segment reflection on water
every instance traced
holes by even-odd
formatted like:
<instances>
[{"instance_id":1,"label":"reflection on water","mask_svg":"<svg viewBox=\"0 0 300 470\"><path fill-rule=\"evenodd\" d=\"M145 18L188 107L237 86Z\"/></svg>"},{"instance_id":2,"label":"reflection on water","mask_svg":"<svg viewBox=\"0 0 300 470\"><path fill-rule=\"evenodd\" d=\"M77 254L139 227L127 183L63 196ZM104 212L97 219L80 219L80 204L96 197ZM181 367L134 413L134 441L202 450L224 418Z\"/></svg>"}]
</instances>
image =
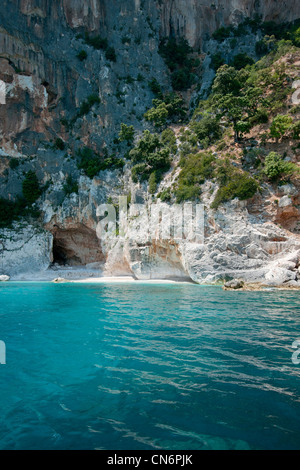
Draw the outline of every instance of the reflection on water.
<instances>
[{"instance_id":1,"label":"reflection on water","mask_svg":"<svg viewBox=\"0 0 300 470\"><path fill-rule=\"evenodd\" d=\"M218 288L183 284L173 285L126 284L76 285L30 284L13 283L0 286L0 339L7 344L7 366L0 366L1 403L0 449L209 449L300 448L300 413L299 392L300 367L292 363L292 342L300 336L299 299L297 292L225 292Z\"/></svg>"}]
</instances>

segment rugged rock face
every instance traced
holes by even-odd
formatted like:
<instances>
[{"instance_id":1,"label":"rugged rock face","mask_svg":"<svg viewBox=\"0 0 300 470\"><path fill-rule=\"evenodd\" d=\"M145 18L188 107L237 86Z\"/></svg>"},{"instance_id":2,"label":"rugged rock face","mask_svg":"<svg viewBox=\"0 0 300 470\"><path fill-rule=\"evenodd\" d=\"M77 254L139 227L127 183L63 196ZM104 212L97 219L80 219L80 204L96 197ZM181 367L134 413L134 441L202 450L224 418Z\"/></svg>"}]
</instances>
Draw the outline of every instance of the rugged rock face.
<instances>
[{"instance_id":1,"label":"rugged rock face","mask_svg":"<svg viewBox=\"0 0 300 470\"><path fill-rule=\"evenodd\" d=\"M163 36L168 36L172 33L179 36L183 36L188 39L190 44L194 47L200 46L203 40L221 26L232 24L237 24L242 21L245 17L252 17L256 14L261 15L264 21L291 21L299 17L299 4L297 0L289 0L278 2L271 0L267 1L247 0L218 0L213 2L209 1L191 0L163 0L161 3L161 32Z\"/></svg>"},{"instance_id":2,"label":"rugged rock face","mask_svg":"<svg viewBox=\"0 0 300 470\"><path fill-rule=\"evenodd\" d=\"M153 78L157 78L165 91L170 90L170 78L165 64L158 52L159 39L172 34L186 37L193 47L210 49L209 35L222 25L237 24L244 18L259 13L264 20L289 21L300 16L299 1L218 0L213 2L204 0L120 0L116 2L105 0L3 0L0 15L0 79L6 83L6 105L0 105L0 195L13 199L22 193L22 175L33 168L42 184L48 186L40 202L45 232L30 227L16 231L2 231L2 272L13 276L47 269L52 262L73 267L97 264L98 271L110 275L131 275L138 279L158 279L165 278L188 279L198 282L215 282L222 279L235 278L265 283L271 285L298 281L300 242L296 233L299 228L298 193L291 187L283 187L272 223L269 216L253 213L247 205L232 201L216 212L209 209L216 188L202 188L206 195L205 244L197 244L182 240L163 240L159 236L150 239L142 234L140 242L132 237L137 228L133 216L124 237L97 237L97 207L111 198L115 201L120 194L131 194L135 203L150 202L147 185L133 185L126 167L123 175L118 171L105 171L92 180L80 174L73 157L80 146L87 145L100 153L112 148L123 121L141 131L141 118L154 97L147 84ZM92 48L83 40L85 32L103 37L116 52L116 62L108 60L104 50ZM80 106L92 94L98 95L102 103L93 105L89 115L79 115ZM63 188L69 174L79 181L79 192L66 197ZM8 167L11 157L17 158L20 164L14 172ZM54 147L57 137L69 145L63 150ZM202 78L208 88L212 80L211 70ZM80 51L86 51L87 59L81 62L77 56Z\"/></svg>"},{"instance_id":3,"label":"rugged rock face","mask_svg":"<svg viewBox=\"0 0 300 470\"><path fill-rule=\"evenodd\" d=\"M0 272L4 275L16 276L25 273L32 275L36 273L47 269L52 261L52 248L53 238L51 234L44 230L38 230L31 226L24 227L17 230L5 230L1 232L0 251Z\"/></svg>"}]
</instances>

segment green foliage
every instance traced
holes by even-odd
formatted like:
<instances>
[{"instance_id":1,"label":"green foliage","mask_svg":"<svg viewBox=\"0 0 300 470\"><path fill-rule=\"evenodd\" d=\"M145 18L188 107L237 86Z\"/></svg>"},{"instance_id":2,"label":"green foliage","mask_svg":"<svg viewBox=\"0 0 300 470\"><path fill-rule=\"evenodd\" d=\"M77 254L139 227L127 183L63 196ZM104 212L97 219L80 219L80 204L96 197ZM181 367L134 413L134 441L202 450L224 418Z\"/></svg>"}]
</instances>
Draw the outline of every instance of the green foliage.
<instances>
[{"instance_id":1,"label":"green foliage","mask_svg":"<svg viewBox=\"0 0 300 470\"><path fill-rule=\"evenodd\" d=\"M232 165L228 159L224 161L218 161L216 157L209 152L190 154L181 158L180 165L182 169L178 177L175 191L176 201L180 203L187 200L191 200L199 198L201 191L201 185L207 180L211 180L215 179L218 183L220 188L217 193L215 200L212 205L212 208L216 208L222 203L237 197L241 200L244 200L253 197L258 188L258 184L248 173L239 171Z\"/></svg>"},{"instance_id":2,"label":"green foliage","mask_svg":"<svg viewBox=\"0 0 300 470\"><path fill-rule=\"evenodd\" d=\"M151 173L149 180L149 190L150 194L155 194L157 187L158 182L157 179L157 172L155 171Z\"/></svg>"},{"instance_id":3,"label":"green foliage","mask_svg":"<svg viewBox=\"0 0 300 470\"><path fill-rule=\"evenodd\" d=\"M246 54L244 53L239 53L241 54L237 54L233 59L232 64L237 70L240 70L248 65L252 65L254 64L254 60Z\"/></svg>"},{"instance_id":4,"label":"green foliage","mask_svg":"<svg viewBox=\"0 0 300 470\"><path fill-rule=\"evenodd\" d=\"M214 81L212 88L213 93L217 95L224 95L231 94L237 96L241 90L244 85L245 81L245 74L226 64L219 69Z\"/></svg>"},{"instance_id":5,"label":"green foliage","mask_svg":"<svg viewBox=\"0 0 300 470\"><path fill-rule=\"evenodd\" d=\"M23 195L25 199L29 204L33 204L40 196L41 194L41 190L38 179L35 172L31 170L29 171L28 171L22 184L22 187Z\"/></svg>"},{"instance_id":6,"label":"green foliage","mask_svg":"<svg viewBox=\"0 0 300 470\"><path fill-rule=\"evenodd\" d=\"M161 202L170 202L171 200L171 190L170 188L166 188L168 189L164 189L159 195L158 193L158 198L162 199L161 200Z\"/></svg>"},{"instance_id":7,"label":"green foliage","mask_svg":"<svg viewBox=\"0 0 300 470\"><path fill-rule=\"evenodd\" d=\"M149 155L154 153L161 148L161 143L158 134L151 134L149 130L145 130L142 137L137 144L134 149L131 150L129 155L131 159L134 164L147 161Z\"/></svg>"},{"instance_id":8,"label":"green foliage","mask_svg":"<svg viewBox=\"0 0 300 470\"><path fill-rule=\"evenodd\" d=\"M63 187L64 191L67 196L72 194L73 193L78 194L79 189L78 182L73 180L72 176L70 175L69 175L66 180L66 182Z\"/></svg>"},{"instance_id":9,"label":"green foliage","mask_svg":"<svg viewBox=\"0 0 300 470\"><path fill-rule=\"evenodd\" d=\"M156 127L160 128L166 125L167 121L178 122L182 121L186 115L186 109L184 108L183 99L175 93L168 93L160 99L154 99L152 102L154 107L149 110L144 115L145 119L153 123Z\"/></svg>"},{"instance_id":10,"label":"green foliage","mask_svg":"<svg viewBox=\"0 0 300 470\"><path fill-rule=\"evenodd\" d=\"M300 38L300 18L295 21L290 23L283 23L279 24L272 21L266 22L262 24L262 28L263 33L269 36L274 36L278 40L290 40L296 47L300 46L299 36Z\"/></svg>"},{"instance_id":11,"label":"green foliage","mask_svg":"<svg viewBox=\"0 0 300 470\"><path fill-rule=\"evenodd\" d=\"M198 114L197 117L201 117L201 121L192 121L190 125L190 129L196 134L197 138L200 142L207 138L209 143L213 143L221 137L222 133L219 121L216 117L210 114Z\"/></svg>"},{"instance_id":12,"label":"green foliage","mask_svg":"<svg viewBox=\"0 0 300 470\"><path fill-rule=\"evenodd\" d=\"M291 91L288 85L288 78L284 63L282 64L273 66L273 61L279 59L283 55L290 51L291 45L286 48L286 44L280 44L275 57L272 52L257 64L260 66L253 67L249 73L249 76L245 84L245 90L253 88L258 90L256 103L263 109L267 110L268 113L274 113L283 108L286 99ZM266 60L266 65L264 62Z\"/></svg>"},{"instance_id":13,"label":"green foliage","mask_svg":"<svg viewBox=\"0 0 300 470\"><path fill-rule=\"evenodd\" d=\"M219 52L211 56L211 68L216 71L223 65L225 64L225 61L221 53Z\"/></svg>"},{"instance_id":14,"label":"green foliage","mask_svg":"<svg viewBox=\"0 0 300 470\"><path fill-rule=\"evenodd\" d=\"M80 50L76 56L81 62L85 61L87 59L88 55L86 51L85 50L81 50L81 52Z\"/></svg>"},{"instance_id":15,"label":"green foliage","mask_svg":"<svg viewBox=\"0 0 300 470\"><path fill-rule=\"evenodd\" d=\"M266 68L263 63L259 63L259 67L255 66L247 67L240 70L228 65L224 65L218 69L212 88L212 94L206 103L200 103L199 108L195 113L201 112L201 108L208 109L210 113L214 113L218 119L224 122L224 118L233 126L235 133L235 140L237 141L255 125L268 122L269 114L278 110L283 107L287 96L291 91L287 84L287 75L284 64L273 66L271 62Z\"/></svg>"},{"instance_id":16,"label":"green foliage","mask_svg":"<svg viewBox=\"0 0 300 470\"><path fill-rule=\"evenodd\" d=\"M185 67L189 67L191 63L189 58L189 54L193 53L193 49L189 46L187 39L181 38L177 41L175 38L171 37L172 38L162 40L159 48L159 52L164 59L167 65L171 71L175 71L178 66Z\"/></svg>"},{"instance_id":17,"label":"green foliage","mask_svg":"<svg viewBox=\"0 0 300 470\"><path fill-rule=\"evenodd\" d=\"M162 127L167 123L167 119L169 114L166 103L162 102L158 103L155 104L157 105L147 111L144 116L146 120L152 122L155 126L159 128ZM158 100L154 100L152 101L156 101Z\"/></svg>"},{"instance_id":18,"label":"green foliage","mask_svg":"<svg viewBox=\"0 0 300 470\"><path fill-rule=\"evenodd\" d=\"M61 138L57 138L54 143L54 147L55 149L63 151L65 148L65 143Z\"/></svg>"},{"instance_id":19,"label":"green foliage","mask_svg":"<svg viewBox=\"0 0 300 470\"><path fill-rule=\"evenodd\" d=\"M246 200L254 196L258 189L258 184L249 174L245 173L240 173L236 171L231 173L231 180L225 185L220 187L217 193L214 201L211 206L212 208L217 209L219 205L223 203L231 200L237 198L240 200Z\"/></svg>"},{"instance_id":20,"label":"green foliage","mask_svg":"<svg viewBox=\"0 0 300 470\"><path fill-rule=\"evenodd\" d=\"M166 106L168 110L169 115L169 119L173 122L180 122L184 120L186 116L186 108L185 108L183 99L177 94L175 93L168 93L163 96L163 99L166 104Z\"/></svg>"},{"instance_id":21,"label":"green foliage","mask_svg":"<svg viewBox=\"0 0 300 470\"><path fill-rule=\"evenodd\" d=\"M130 44L131 42L131 38L128 36L123 36L121 42L122 40L122 44Z\"/></svg>"},{"instance_id":22,"label":"green foliage","mask_svg":"<svg viewBox=\"0 0 300 470\"><path fill-rule=\"evenodd\" d=\"M78 38L83 38L86 44L90 45L91 46L95 49L97 50L101 50L105 51L105 55L106 59L111 61L116 62L116 58L117 60L115 49L111 46L108 45L108 39L104 38L99 35L92 37L86 32L84 36L79 35Z\"/></svg>"},{"instance_id":23,"label":"green foliage","mask_svg":"<svg viewBox=\"0 0 300 470\"><path fill-rule=\"evenodd\" d=\"M149 172L146 164L144 163L139 163L141 164L136 164L132 169L132 179L134 183L138 183L139 180L143 181L149 177Z\"/></svg>"},{"instance_id":24,"label":"green foliage","mask_svg":"<svg viewBox=\"0 0 300 470\"><path fill-rule=\"evenodd\" d=\"M114 48L115 47L108 47L105 52L105 56L107 60L109 60L113 62L116 62L117 60L116 52Z\"/></svg>"},{"instance_id":25,"label":"green foliage","mask_svg":"<svg viewBox=\"0 0 300 470\"><path fill-rule=\"evenodd\" d=\"M94 37L90 37L88 33L85 33L84 39L86 43L87 44L91 46L95 49L100 50L106 50L108 47L108 43L107 39L102 37L98 35Z\"/></svg>"},{"instance_id":26,"label":"green foliage","mask_svg":"<svg viewBox=\"0 0 300 470\"><path fill-rule=\"evenodd\" d=\"M126 141L128 144L132 144L132 143L134 139L135 129L134 131L134 126L131 125L129 126L123 123L121 125L121 130L119 134L119 138L120 142Z\"/></svg>"},{"instance_id":27,"label":"green foliage","mask_svg":"<svg viewBox=\"0 0 300 470\"><path fill-rule=\"evenodd\" d=\"M265 36L274 37L278 40L284 39L292 41L295 46L299 47L300 30L299 32L300 21L299 19L291 23L276 23L272 21L262 23L261 17L257 15L252 18L246 18L241 24L236 27L232 26L222 27L217 30L213 33L213 38L219 42L222 42L231 37L239 37L251 32L255 33L260 30ZM258 46L260 50L262 45Z\"/></svg>"},{"instance_id":28,"label":"green foliage","mask_svg":"<svg viewBox=\"0 0 300 470\"><path fill-rule=\"evenodd\" d=\"M171 151L169 147L166 146L162 143L158 134L151 134L147 129L133 150L130 151L129 155L133 164L135 165L132 170L132 176L134 181L148 179L151 174L156 170L157 184L163 173L167 171L170 167L170 155Z\"/></svg>"},{"instance_id":29,"label":"green foliage","mask_svg":"<svg viewBox=\"0 0 300 470\"><path fill-rule=\"evenodd\" d=\"M300 136L300 121L298 121L292 125L290 129L292 138L296 140L299 140Z\"/></svg>"},{"instance_id":30,"label":"green foliage","mask_svg":"<svg viewBox=\"0 0 300 470\"><path fill-rule=\"evenodd\" d=\"M16 216L15 213L15 205L13 202L0 197L0 228L3 228L10 227Z\"/></svg>"},{"instance_id":31,"label":"green foliage","mask_svg":"<svg viewBox=\"0 0 300 470\"><path fill-rule=\"evenodd\" d=\"M160 85L156 78L152 78L148 85L149 85L150 90L158 97L161 97L162 95L162 90Z\"/></svg>"},{"instance_id":32,"label":"green foliage","mask_svg":"<svg viewBox=\"0 0 300 470\"><path fill-rule=\"evenodd\" d=\"M11 170L14 170L18 168L20 163L19 159L15 158L11 158L9 162L9 166Z\"/></svg>"},{"instance_id":33,"label":"green foliage","mask_svg":"<svg viewBox=\"0 0 300 470\"><path fill-rule=\"evenodd\" d=\"M194 51L189 45L187 40L183 38L177 40L174 38L165 39L160 42L159 52L164 59L172 74L171 78L172 80L172 85L175 90L180 91L188 89L194 83L195 79L192 70L200 64L189 56Z\"/></svg>"},{"instance_id":34,"label":"green foliage","mask_svg":"<svg viewBox=\"0 0 300 470\"><path fill-rule=\"evenodd\" d=\"M218 163L215 173L216 181L218 182L219 186L215 199L211 206L212 208L217 209L219 205L235 198L242 200L246 200L254 196L258 189L258 183L246 172L239 172L230 162L228 158L227 160Z\"/></svg>"},{"instance_id":35,"label":"green foliage","mask_svg":"<svg viewBox=\"0 0 300 470\"><path fill-rule=\"evenodd\" d=\"M79 158L77 165L78 169L82 169L89 178L93 179L100 171L117 169L122 169L124 166L124 160L120 159L113 156L111 157L106 157L102 156L95 152L89 147L85 147L80 149L77 154Z\"/></svg>"},{"instance_id":36,"label":"green foliage","mask_svg":"<svg viewBox=\"0 0 300 470\"><path fill-rule=\"evenodd\" d=\"M216 160L212 154L208 153L204 153L202 154L191 154L180 159L180 165L182 169L178 177L176 190L175 191L176 200L179 204L184 201L198 198L201 193L200 187L207 179L211 179L214 174L214 164Z\"/></svg>"},{"instance_id":37,"label":"green foliage","mask_svg":"<svg viewBox=\"0 0 300 470\"><path fill-rule=\"evenodd\" d=\"M24 198L19 198L15 201L11 201L4 198L0 197L0 228L9 228L15 220L18 220L21 216L30 215L30 210L26 209L27 204Z\"/></svg>"},{"instance_id":38,"label":"green foliage","mask_svg":"<svg viewBox=\"0 0 300 470\"><path fill-rule=\"evenodd\" d=\"M252 115L254 116L249 117L249 122L250 128L254 127L255 125L264 124L268 122L269 120L268 112L266 109L260 108L256 110L256 112Z\"/></svg>"},{"instance_id":39,"label":"green foliage","mask_svg":"<svg viewBox=\"0 0 300 470\"><path fill-rule=\"evenodd\" d=\"M188 67L185 67L174 71L171 76L172 86L174 90L180 91L184 91L190 88L195 82L195 76L193 75Z\"/></svg>"},{"instance_id":40,"label":"green foliage","mask_svg":"<svg viewBox=\"0 0 300 470\"><path fill-rule=\"evenodd\" d=\"M166 146L170 148L172 154L176 154L177 152L177 147L176 138L175 134L173 130L169 128L168 128L164 130L161 135L161 141L164 147L165 146Z\"/></svg>"},{"instance_id":41,"label":"green foliage","mask_svg":"<svg viewBox=\"0 0 300 470\"><path fill-rule=\"evenodd\" d=\"M298 28L291 32L291 38L293 42L296 47L300 47L300 27L298 27Z\"/></svg>"},{"instance_id":42,"label":"green foliage","mask_svg":"<svg viewBox=\"0 0 300 470\"><path fill-rule=\"evenodd\" d=\"M265 165L264 172L270 181L274 181L278 180L281 176L286 175L291 175L295 171L299 168L297 166L289 162L285 162L280 154L274 152L270 152L265 161Z\"/></svg>"},{"instance_id":43,"label":"green foliage","mask_svg":"<svg viewBox=\"0 0 300 470\"><path fill-rule=\"evenodd\" d=\"M270 136L276 139L277 140L285 136L287 132L291 129L293 123L293 119L291 116L283 115L277 115L273 120L271 125L270 128Z\"/></svg>"},{"instance_id":44,"label":"green foliage","mask_svg":"<svg viewBox=\"0 0 300 470\"><path fill-rule=\"evenodd\" d=\"M262 56L267 54L271 52L276 46L276 40L273 35L273 37L265 36L263 39L257 42L255 47L255 51L258 56Z\"/></svg>"},{"instance_id":45,"label":"green foliage","mask_svg":"<svg viewBox=\"0 0 300 470\"><path fill-rule=\"evenodd\" d=\"M100 104L102 102L101 101L98 94L92 94L88 96L87 100L82 103L80 107L80 109L78 113L78 117L81 117L85 115L89 114L90 111L92 107L96 104Z\"/></svg>"},{"instance_id":46,"label":"green foliage","mask_svg":"<svg viewBox=\"0 0 300 470\"><path fill-rule=\"evenodd\" d=\"M233 26L228 26L230 27L221 27L214 32L212 36L213 38L219 42L223 42L226 39L232 36L234 32L234 30Z\"/></svg>"}]
</instances>

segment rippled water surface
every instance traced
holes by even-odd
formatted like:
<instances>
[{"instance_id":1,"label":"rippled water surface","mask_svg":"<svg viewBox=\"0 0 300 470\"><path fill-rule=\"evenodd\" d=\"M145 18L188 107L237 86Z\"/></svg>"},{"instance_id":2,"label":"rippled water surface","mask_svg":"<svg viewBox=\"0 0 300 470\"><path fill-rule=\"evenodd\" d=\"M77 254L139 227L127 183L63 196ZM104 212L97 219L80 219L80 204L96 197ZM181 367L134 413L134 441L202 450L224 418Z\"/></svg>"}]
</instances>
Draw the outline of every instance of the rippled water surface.
<instances>
[{"instance_id":1,"label":"rippled water surface","mask_svg":"<svg viewBox=\"0 0 300 470\"><path fill-rule=\"evenodd\" d=\"M176 285L150 284L56 285L44 283L31 284L9 283L0 286L0 340L5 341L7 349L7 365L0 365L0 449L185 449L300 449L300 403L299 398L300 366L292 363L292 343L300 337L300 301L298 292L224 292L220 288L181 284Z\"/></svg>"}]
</instances>

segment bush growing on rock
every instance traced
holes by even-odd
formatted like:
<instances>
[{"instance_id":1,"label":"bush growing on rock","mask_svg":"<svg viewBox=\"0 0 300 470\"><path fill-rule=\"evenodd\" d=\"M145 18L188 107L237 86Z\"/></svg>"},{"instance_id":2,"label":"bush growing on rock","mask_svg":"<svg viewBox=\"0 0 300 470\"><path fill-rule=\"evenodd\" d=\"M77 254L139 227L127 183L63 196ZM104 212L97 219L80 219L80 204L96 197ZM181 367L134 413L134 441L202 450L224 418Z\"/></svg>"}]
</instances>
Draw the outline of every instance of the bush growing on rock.
<instances>
[{"instance_id":1,"label":"bush growing on rock","mask_svg":"<svg viewBox=\"0 0 300 470\"><path fill-rule=\"evenodd\" d=\"M149 178L152 173L157 170L156 175L158 184L164 172L169 170L171 161L170 159L171 149L162 142L158 134L151 134L150 131L146 130L137 144L134 149L130 151L129 155L134 166L132 169L132 175L134 182L138 179L144 180Z\"/></svg>"},{"instance_id":2,"label":"bush growing on rock","mask_svg":"<svg viewBox=\"0 0 300 470\"><path fill-rule=\"evenodd\" d=\"M185 119L186 114L186 110L183 103L183 99L175 93L168 93L160 99L155 99L152 101L153 107L147 111L144 115L145 119L153 123L156 127L160 128L165 126L168 120L174 122L180 122Z\"/></svg>"},{"instance_id":3,"label":"bush growing on rock","mask_svg":"<svg viewBox=\"0 0 300 470\"><path fill-rule=\"evenodd\" d=\"M216 71L222 66L226 63L225 62L224 58L220 52L217 53L212 55L211 58L211 68Z\"/></svg>"},{"instance_id":4,"label":"bush growing on rock","mask_svg":"<svg viewBox=\"0 0 300 470\"><path fill-rule=\"evenodd\" d=\"M258 184L249 174L245 173L240 173L236 172L232 174L230 182L220 188L217 193L214 201L211 206L214 209L218 209L219 205L223 203L231 200L237 198L240 200L246 200L254 196L258 189Z\"/></svg>"},{"instance_id":5,"label":"bush growing on rock","mask_svg":"<svg viewBox=\"0 0 300 470\"><path fill-rule=\"evenodd\" d=\"M82 62L87 59L88 55L86 51L84 50L82 50L75 56Z\"/></svg>"},{"instance_id":6,"label":"bush growing on rock","mask_svg":"<svg viewBox=\"0 0 300 470\"><path fill-rule=\"evenodd\" d=\"M190 57L193 50L186 39L182 38L177 40L172 37L168 39L166 38L160 42L159 52L164 59L167 65L172 73L171 77L174 90L181 91L188 89L195 82L195 77L191 70L199 65L198 62Z\"/></svg>"},{"instance_id":7,"label":"bush growing on rock","mask_svg":"<svg viewBox=\"0 0 300 470\"><path fill-rule=\"evenodd\" d=\"M117 57L116 52L114 48L115 47L108 47L105 52L105 56L107 60L109 60L113 62L115 62L117 61Z\"/></svg>"},{"instance_id":8,"label":"bush growing on rock","mask_svg":"<svg viewBox=\"0 0 300 470\"><path fill-rule=\"evenodd\" d=\"M173 130L169 128L168 128L164 130L161 135L161 141L163 145L169 147L171 151L172 154L176 154L177 150L177 143L175 134Z\"/></svg>"},{"instance_id":9,"label":"bush growing on rock","mask_svg":"<svg viewBox=\"0 0 300 470\"><path fill-rule=\"evenodd\" d=\"M151 122L155 125L153 126L160 128L166 125L168 116L169 114L166 104L163 102L159 103L157 103L156 106L147 111L144 116L146 120Z\"/></svg>"},{"instance_id":10,"label":"bush growing on rock","mask_svg":"<svg viewBox=\"0 0 300 470\"><path fill-rule=\"evenodd\" d=\"M95 152L89 147L84 147L77 152L79 159L77 165L78 169L83 170L88 177L92 179L101 171L118 169L122 169L124 166L124 160L117 158L114 156L109 157L101 155Z\"/></svg>"},{"instance_id":11,"label":"bush growing on rock","mask_svg":"<svg viewBox=\"0 0 300 470\"><path fill-rule=\"evenodd\" d=\"M100 98L98 94L92 94L88 96L87 100L82 103L80 107L80 109L78 113L78 117L83 117L83 116L88 114L93 106L96 104L100 104L101 102Z\"/></svg>"},{"instance_id":12,"label":"bush growing on rock","mask_svg":"<svg viewBox=\"0 0 300 470\"><path fill-rule=\"evenodd\" d=\"M19 167L20 161L16 158L11 158L9 162L9 166L11 170L14 170Z\"/></svg>"},{"instance_id":13,"label":"bush growing on rock","mask_svg":"<svg viewBox=\"0 0 300 470\"><path fill-rule=\"evenodd\" d=\"M32 204L39 198L41 194L41 190L37 176L35 172L31 170L29 171L28 171L26 175L22 185L23 195L25 199L28 203Z\"/></svg>"},{"instance_id":14,"label":"bush growing on rock","mask_svg":"<svg viewBox=\"0 0 300 470\"><path fill-rule=\"evenodd\" d=\"M291 116L283 115L277 115L273 120L273 121L270 127L270 136L276 139L276 141L285 136L287 132L291 129L293 123L293 119Z\"/></svg>"},{"instance_id":15,"label":"bush growing on rock","mask_svg":"<svg viewBox=\"0 0 300 470\"><path fill-rule=\"evenodd\" d=\"M120 142L126 141L129 145L133 142L135 133L134 126L129 126L123 123L121 125L121 130L119 134L119 138Z\"/></svg>"},{"instance_id":16,"label":"bush growing on rock","mask_svg":"<svg viewBox=\"0 0 300 470\"><path fill-rule=\"evenodd\" d=\"M0 228L2 228L9 227L12 223L15 218L15 204L11 201L7 200L3 198L0 198Z\"/></svg>"},{"instance_id":17,"label":"bush growing on rock","mask_svg":"<svg viewBox=\"0 0 300 470\"><path fill-rule=\"evenodd\" d=\"M208 138L210 144L219 139L222 135L222 133L219 121L216 117L210 114L203 114L196 116L202 118L198 121L193 121L190 126L191 130L195 133L197 137L200 142L207 138Z\"/></svg>"},{"instance_id":18,"label":"bush growing on rock","mask_svg":"<svg viewBox=\"0 0 300 470\"><path fill-rule=\"evenodd\" d=\"M233 59L232 64L237 70L240 70L248 65L252 65L254 64L254 60L246 54L244 53L239 53L241 54L237 54Z\"/></svg>"},{"instance_id":19,"label":"bush growing on rock","mask_svg":"<svg viewBox=\"0 0 300 470\"><path fill-rule=\"evenodd\" d=\"M160 98L163 96L161 87L159 83L156 78L152 78L150 82L148 84L150 89L153 93L155 95Z\"/></svg>"},{"instance_id":20,"label":"bush growing on rock","mask_svg":"<svg viewBox=\"0 0 300 470\"><path fill-rule=\"evenodd\" d=\"M298 167L292 163L284 161L282 156L275 152L270 152L268 156L266 157L265 162L265 166L264 171L266 175L270 181L274 181L278 180L281 176L286 175L291 175L294 171L298 171Z\"/></svg>"},{"instance_id":21,"label":"bush growing on rock","mask_svg":"<svg viewBox=\"0 0 300 470\"><path fill-rule=\"evenodd\" d=\"M79 187L77 181L74 181L71 175L69 175L66 180L66 182L63 187L64 191L67 196L73 194L73 193L78 194Z\"/></svg>"},{"instance_id":22,"label":"bush growing on rock","mask_svg":"<svg viewBox=\"0 0 300 470\"><path fill-rule=\"evenodd\" d=\"M157 179L157 172L155 171L151 173L149 180L149 191L151 195L155 194L157 187L158 182Z\"/></svg>"},{"instance_id":23,"label":"bush growing on rock","mask_svg":"<svg viewBox=\"0 0 300 470\"><path fill-rule=\"evenodd\" d=\"M178 203L191 199L196 199L201 193L200 186L208 179L212 179L214 175L214 164L216 160L212 154L208 153L204 153L200 154L191 154L181 158L180 165L182 169L178 177L175 192L176 199Z\"/></svg>"},{"instance_id":24,"label":"bush growing on rock","mask_svg":"<svg viewBox=\"0 0 300 470\"><path fill-rule=\"evenodd\" d=\"M61 138L57 138L54 143L54 147L55 149L63 151L65 148L65 143Z\"/></svg>"}]
</instances>

